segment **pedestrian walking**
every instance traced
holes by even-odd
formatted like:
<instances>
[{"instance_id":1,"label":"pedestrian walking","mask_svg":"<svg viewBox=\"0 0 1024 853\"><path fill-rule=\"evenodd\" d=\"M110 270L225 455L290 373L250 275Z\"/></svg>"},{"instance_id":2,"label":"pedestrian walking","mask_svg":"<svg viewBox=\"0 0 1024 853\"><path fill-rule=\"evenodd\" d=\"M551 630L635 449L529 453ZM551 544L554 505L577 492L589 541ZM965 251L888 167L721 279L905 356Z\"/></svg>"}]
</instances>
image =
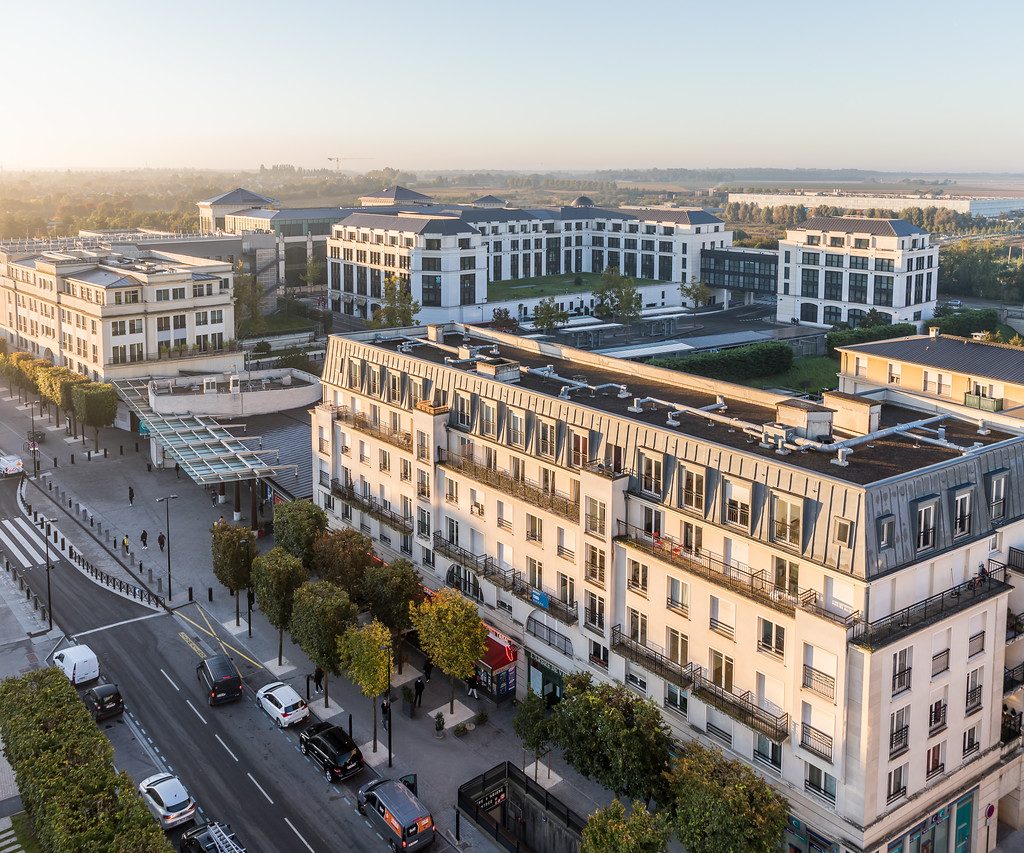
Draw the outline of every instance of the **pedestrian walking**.
<instances>
[{"instance_id":1,"label":"pedestrian walking","mask_svg":"<svg viewBox=\"0 0 1024 853\"><path fill-rule=\"evenodd\" d=\"M423 672L425 680L429 683L433 669L433 665L429 658L426 658L424 662L423 668Z\"/></svg>"},{"instance_id":2,"label":"pedestrian walking","mask_svg":"<svg viewBox=\"0 0 1024 853\"><path fill-rule=\"evenodd\" d=\"M127 536L128 535L124 535L122 541L122 545L123 551L125 556L128 556L129 550L129 540Z\"/></svg>"},{"instance_id":3,"label":"pedestrian walking","mask_svg":"<svg viewBox=\"0 0 1024 853\"><path fill-rule=\"evenodd\" d=\"M421 707L422 703L422 696L425 689L425 683L422 677L418 677L415 682L414 689L415 695L414 706Z\"/></svg>"},{"instance_id":4,"label":"pedestrian walking","mask_svg":"<svg viewBox=\"0 0 1024 853\"><path fill-rule=\"evenodd\" d=\"M468 689L466 693L474 698L479 699L479 696L477 690L478 680L474 672L466 681Z\"/></svg>"},{"instance_id":5,"label":"pedestrian walking","mask_svg":"<svg viewBox=\"0 0 1024 853\"><path fill-rule=\"evenodd\" d=\"M135 493L133 487L129 486L128 489L128 497L129 505L133 507Z\"/></svg>"},{"instance_id":6,"label":"pedestrian walking","mask_svg":"<svg viewBox=\"0 0 1024 853\"><path fill-rule=\"evenodd\" d=\"M217 495L215 489L211 488L210 490L211 506L215 506L217 502Z\"/></svg>"},{"instance_id":7,"label":"pedestrian walking","mask_svg":"<svg viewBox=\"0 0 1024 853\"><path fill-rule=\"evenodd\" d=\"M221 515L218 520L217 524L219 525L223 525L226 523L223 515Z\"/></svg>"},{"instance_id":8,"label":"pedestrian walking","mask_svg":"<svg viewBox=\"0 0 1024 853\"><path fill-rule=\"evenodd\" d=\"M166 537L162 531L158 536L158 545L162 553L164 551L166 542Z\"/></svg>"},{"instance_id":9,"label":"pedestrian walking","mask_svg":"<svg viewBox=\"0 0 1024 853\"><path fill-rule=\"evenodd\" d=\"M148 533L145 529L141 532L140 539L143 550L148 550Z\"/></svg>"},{"instance_id":10,"label":"pedestrian walking","mask_svg":"<svg viewBox=\"0 0 1024 853\"><path fill-rule=\"evenodd\" d=\"M314 686L317 693L323 692L323 687L324 671L321 666L317 666L314 672L313 678L314 682Z\"/></svg>"},{"instance_id":11,"label":"pedestrian walking","mask_svg":"<svg viewBox=\"0 0 1024 853\"><path fill-rule=\"evenodd\" d=\"M176 479L180 479L180 464L176 462L174 467L176 478Z\"/></svg>"},{"instance_id":12,"label":"pedestrian walking","mask_svg":"<svg viewBox=\"0 0 1024 853\"><path fill-rule=\"evenodd\" d=\"M381 703L381 711L382 725L385 731L389 730L390 722L390 701L386 696Z\"/></svg>"}]
</instances>

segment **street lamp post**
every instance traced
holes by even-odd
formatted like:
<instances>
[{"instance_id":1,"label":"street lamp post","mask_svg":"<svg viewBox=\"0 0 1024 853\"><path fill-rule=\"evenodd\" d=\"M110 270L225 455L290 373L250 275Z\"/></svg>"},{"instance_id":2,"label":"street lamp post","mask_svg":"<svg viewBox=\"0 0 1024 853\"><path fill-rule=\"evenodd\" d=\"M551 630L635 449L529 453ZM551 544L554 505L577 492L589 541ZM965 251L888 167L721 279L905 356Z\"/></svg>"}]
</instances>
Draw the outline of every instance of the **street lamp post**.
<instances>
[{"instance_id":1,"label":"street lamp post","mask_svg":"<svg viewBox=\"0 0 1024 853\"><path fill-rule=\"evenodd\" d=\"M48 627L52 632L53 626L52 605L51 582L51 566L49 545L50 541L50 525L56 523L57 519L44 518L44 535L45 563L47 587L47 605Z\"/></svg>"},{"instance_id":2,"label":"street lamp post","mask_svg":"<svg viewBox=\"0 0 1024 853\"><path fill-rule=\"evenodd\" d=\"M167 600L169 603L172 598L171 554L171 537L169 515L169 511L170 501L179 498L175 493L164 497L158 498L157 502L164 504L165 508L166 549L167 561Z\"/></svg>"},{"instance_id":3,"label":"street lamp post","mask_svg":"<svg viewBox=\"0 0 1024 853\"><path fill-rule=\"evenodd\" d=\"M382 650L386 650L388 658L388 685L386 694L388 711L387 729L388 737L388 766L393 767L392 736L393 721L394 717L391 705L392 700L391 693L391 675L393 651L391 643L389 642L384 646L382 646Z\"/></svg>"}]
</instances>

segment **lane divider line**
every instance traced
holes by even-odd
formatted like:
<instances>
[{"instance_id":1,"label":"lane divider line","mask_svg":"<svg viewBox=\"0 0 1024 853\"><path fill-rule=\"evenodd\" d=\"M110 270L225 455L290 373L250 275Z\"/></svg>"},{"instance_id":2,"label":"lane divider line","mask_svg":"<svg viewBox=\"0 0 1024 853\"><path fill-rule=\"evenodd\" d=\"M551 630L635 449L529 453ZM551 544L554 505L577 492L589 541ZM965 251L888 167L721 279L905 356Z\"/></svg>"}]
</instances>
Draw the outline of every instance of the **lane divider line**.
<instances>
[{"instance_id":1,"label":"lane divider line","mask_svg":"<svg viewBox=\"0 0 1024 853\"><path fill-rule=\"evenodd\" d=\"M195 707L190 700L187 699L186 702L196 715L202 721L204 725L208 724L203 716Z\"/></svg>"},{"instance_id":2,"label":"lane divider line","mask_svg":"<svg viewBox=\"0 0 1024 853\"><path fill-rule=\"evenodd\" d=\"M311 853L315 853L313 848L299 832L292 823L289 818L285 817L285 821L299 839Z\"/></svg>"},{"instance_id":3,"label":"lane divider line","mask_svg":"<svg viewBox=\"0 0 1024 853\"><path fill-rule=\"evenodd\" d=\"M263 795L272 806L274 802L266 792L251 773L252 772L247 772L247 775L258 789Z\"/></svg>"},{"instance_id":4,"label":"lane divider line","mask_svg":"<svg viewBox=\"0 0 1024 853\"><path fill-rule=\"evenodd\" d=\"M129 619L120 621L72 635L73 640L74 639L121 626L153 618L167 615L165 611L160 611Z\"/></svg>"},{"instance_id":5,"label":"lane divider line","mask_svg":"<svg viewBox=\"0 0 1024 853\"><path fill-rule=\"evenodd\" d=\"M176 692L180 692L180 689L164 670L161 667L160 672L175 690Z\"/></svg>"},{"instance_id":6,"label":"lane divider line","mask_svg":"<svg viewBox=\"0 0 1024 853\"><path fill-rule=\"evenodd\" d=\"M228 753L236 763L240 760L238 758L228 746L221 738L218 734L215 734L215 737L222 746Z\"/></svg>"}]
</instances>

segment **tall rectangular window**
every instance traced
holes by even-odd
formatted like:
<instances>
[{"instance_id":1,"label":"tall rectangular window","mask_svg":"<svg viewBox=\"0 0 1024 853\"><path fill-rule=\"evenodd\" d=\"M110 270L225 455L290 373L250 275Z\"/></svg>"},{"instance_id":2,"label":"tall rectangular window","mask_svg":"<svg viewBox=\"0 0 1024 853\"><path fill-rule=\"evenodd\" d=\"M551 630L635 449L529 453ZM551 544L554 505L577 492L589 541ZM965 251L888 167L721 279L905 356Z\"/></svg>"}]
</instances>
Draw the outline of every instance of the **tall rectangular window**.
<instances>
[{"instance_id":1,"label":"tall rectangular window","mask_svg":"<svg viewBox=\"0 0 1024 853\"><path fill-rule=\"evenodd\" d=\"M802 507L798 500L778 495L773 495L772 508L772 527L773 539L778 542L799 547L801 543L801 525Z\"/></svg>"},{"instance_id":2,"label":"tall rectangular window","mask_svg":"<svg viewBox=\"0 0 1024 853\"><path fill-rule=\"evenodd\" d=\"M704 510L704 498L705 494L704 475L699 472L688 469L683 473L681 503L684 507L700 511Z\"/></svg>"}]
</instances>

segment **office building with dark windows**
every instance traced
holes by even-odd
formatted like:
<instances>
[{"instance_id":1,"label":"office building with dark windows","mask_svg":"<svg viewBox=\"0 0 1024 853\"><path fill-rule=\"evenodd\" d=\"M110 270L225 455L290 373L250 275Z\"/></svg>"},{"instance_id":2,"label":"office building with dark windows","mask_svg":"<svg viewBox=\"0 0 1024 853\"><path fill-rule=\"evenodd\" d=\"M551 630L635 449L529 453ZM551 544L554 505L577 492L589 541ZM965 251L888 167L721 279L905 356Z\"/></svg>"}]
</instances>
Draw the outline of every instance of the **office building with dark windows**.
<instances>
[{"instance_id":1,"label":"office building with dark windows","mask_svg":"<svg viewBox=\"0 0 1024 853\"><path fill-rule=\"evenodd\" d=\"M778 270L778 252L774 250L735 247L706 249L701 254L700 279L714 290L723 290L729 297L723 301L723 305L745 304L756 299L774 299L777 290Z\"/></svg>"}]
</instances>

